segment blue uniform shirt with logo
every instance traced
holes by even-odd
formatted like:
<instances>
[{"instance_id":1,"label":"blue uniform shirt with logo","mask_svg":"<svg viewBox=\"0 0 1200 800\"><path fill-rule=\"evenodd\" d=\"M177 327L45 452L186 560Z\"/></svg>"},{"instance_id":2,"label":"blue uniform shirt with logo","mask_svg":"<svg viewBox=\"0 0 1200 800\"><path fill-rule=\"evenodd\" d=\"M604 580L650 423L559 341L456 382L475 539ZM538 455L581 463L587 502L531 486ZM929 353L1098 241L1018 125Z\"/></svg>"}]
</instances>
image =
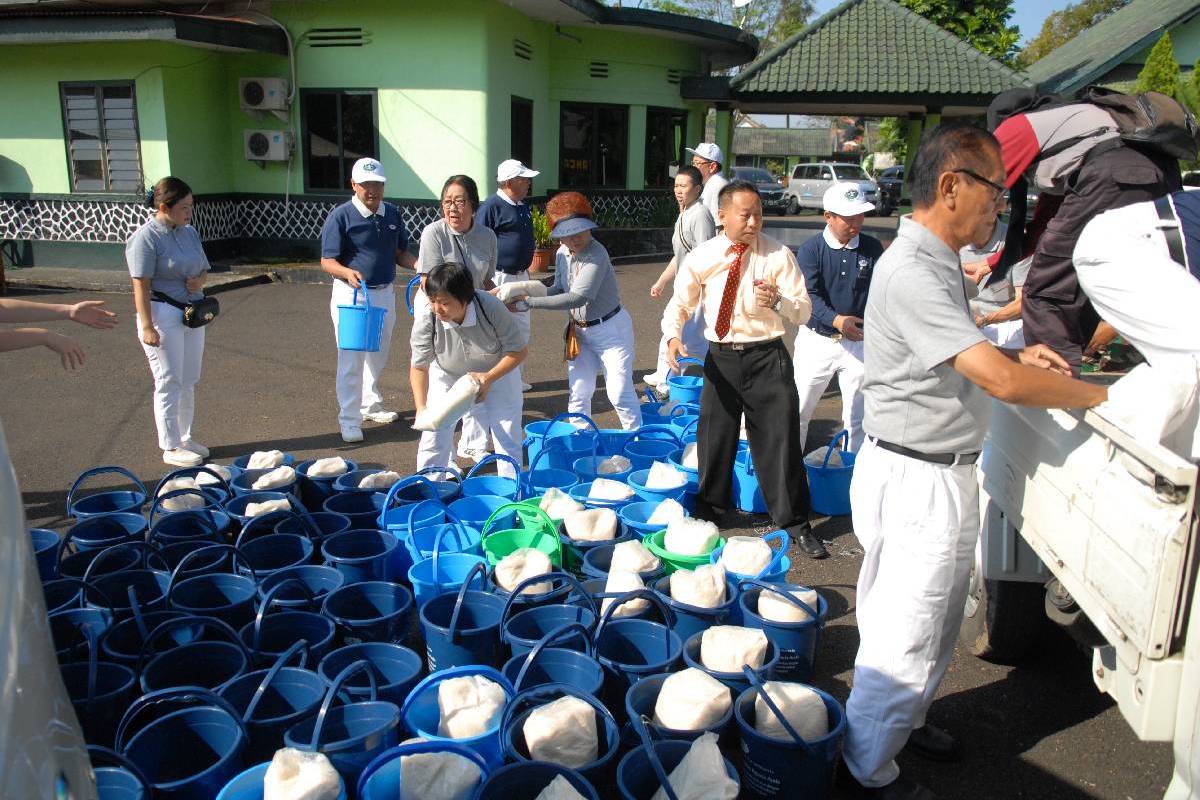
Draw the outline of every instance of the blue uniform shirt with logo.
<instances>
[{"instance_id":1,"label":"blue uniform shirt with logo","mask_svg":"<svg viewBox=\"0 0 1200 800\"><path fill-rule=\"evenodd\" d=\"M497 192L483 201L476 215L476 221L493 230L497 237L498 247L497 270L511 274L526 271L532 259L535 245L530 207L524 203L516 203Z\"/></svg>"},{"instance_id":2,"label":"blue uniform shirt with logo","mask_svg":"<svg viewBox=\"0 0 1200 800\"><path fill-rule=\"evenodd\" d=\"M334 258L343 265L360 273L368 286L373 287L389 284L395 280L397 251L408 249L409 237L398 208L382 201L378 212L364 217L353 199L333 209L321 231L321 258Z\"/></svg>"},{"instance_id":3,"label":"blue uniform shirt with logo","mask_svg":"<svg viewBox=\"0 0 1200 800\"><path fill-rule=\"evenodd\" d=\"M803 273L813 311L807 327L827 337L836 333L833 322L837 315L863 317L866 308L869 286L875 263L883 253L882 244L875 238L860 234L843 247L836 247L836 240L826 227L822 234L812 237L796 250L797 263Z\"/></svg>"}]
</instances>

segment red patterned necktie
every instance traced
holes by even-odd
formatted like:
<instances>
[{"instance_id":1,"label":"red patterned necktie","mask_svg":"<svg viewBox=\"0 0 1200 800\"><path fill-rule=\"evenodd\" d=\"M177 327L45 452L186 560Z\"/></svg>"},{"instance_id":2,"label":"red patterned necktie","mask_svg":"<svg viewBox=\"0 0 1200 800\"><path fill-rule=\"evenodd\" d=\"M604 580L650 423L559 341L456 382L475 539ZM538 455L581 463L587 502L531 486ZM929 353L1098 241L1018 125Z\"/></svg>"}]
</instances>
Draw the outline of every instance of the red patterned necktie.
<instances>
[{"instance_id":1,"label":"red patterned necktie","mask_svg":"<svg viewBox=\"0 0 1200 800\"><path fill-rule=\"evenodd\" d=\"M733 248L735 258L729 268L719 308L715 329L718 339L723 339L729 332L733 309L741 276L742 257L749 245L743 243L734 243Z\"/></svg>"}]
</instances>

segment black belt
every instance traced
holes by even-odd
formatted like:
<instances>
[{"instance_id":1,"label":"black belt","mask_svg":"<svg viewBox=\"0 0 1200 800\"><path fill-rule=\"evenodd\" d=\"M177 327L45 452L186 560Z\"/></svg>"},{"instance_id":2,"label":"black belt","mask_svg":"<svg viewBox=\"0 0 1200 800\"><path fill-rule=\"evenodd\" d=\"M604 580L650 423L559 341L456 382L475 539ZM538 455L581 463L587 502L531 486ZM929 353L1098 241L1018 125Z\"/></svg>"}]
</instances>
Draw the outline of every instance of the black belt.
<instances>
[{"instance_id":1,"label":"black belt","mask_svg":"<svg viewBox=\"0 0 1200 800\"><path fill-rule=\"evenodd\" d=\"M1185 249L1177 217L1172 206L1169 194L1165 195L1153 201L1160 220L1177 223L1176 225L1160 228L1164 236L1171 258L1183 267L1188 268Z\"/></svg>"},{"instance_id":2,"label":"black belt","mask_svg":"<svg viewBox=\"0 0 1200 800\"><path fill-rule=\"evenodd\" d=\"M503 269L498 267L496 270L504 274L512 276L527 272L527 269L523 269L511 270Z\"/></svg>"},{"instance_id":3,"label":"black belt","mask_svg":"<svg viewBox=\"0 0 1200 800\"><path fill-rule=\"evenodd\" d=\"M370 290L377 290L389 286L393 285L394 281L389 283L370 285L366 283L366 288ZM338 281L344 283L349 286L349 282L342 280L344 279L337 278Z\"/></svg>"},{"instance_id":4,"label":"black belt","mask_svg":"<svg viewBox=\"0 0 1200 800\"><path fill-rule=\"evenodd\" d=\"M873 442L879 447L885 450L904 456L918 460L945 466L955 466L965 464L974 464L979 459L980 451L962 454L938 453L925 453L879 439L874 437Z\"/></svg>"},{"instance_id":5,"label":"black belt","mask_svg":"<svg viewBox=\"0 0 1200 800\"><path fill-rule=\"evenodd\" d=\"M726 343L722 342L709 342L709 347L727 351L738 351L736 352L749 351L775 345L781 341L779 337L761 341L747 342L743 343L739 342Z\"/></svg>"},{"instance_id":6,"label":"black belt","mask_svg":"<svg viewBox=\"0 0 1200 800\"><path fill-rule=\"evenodd\" d=\"M579 327L585 328L597 325L606 321L612 318L621 311L621 306L618 304L615 308L600 318L586 321L575 320L575 324Z\"/></svg>"}]
</instances>

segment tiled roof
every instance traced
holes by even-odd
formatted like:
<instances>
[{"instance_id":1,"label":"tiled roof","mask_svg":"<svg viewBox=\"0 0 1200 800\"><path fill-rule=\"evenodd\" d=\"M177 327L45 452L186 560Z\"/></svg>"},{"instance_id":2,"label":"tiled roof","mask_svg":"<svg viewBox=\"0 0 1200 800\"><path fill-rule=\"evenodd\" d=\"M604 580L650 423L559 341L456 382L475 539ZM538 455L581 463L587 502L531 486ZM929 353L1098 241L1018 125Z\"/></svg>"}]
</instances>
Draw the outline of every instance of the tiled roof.
<instances>
[{"instance_id":1,"label":"tiled roof","mask_svg":"<svg viewBox=\"0 0 1200 800\"><path fill-rule=\"evenodd\" d=\"M922 94L939 95L990 95L1027 84L1022 76L923 17L890 0L848 0L747 67L730 81L734 93Z\"/></svg>"},{"instance_id":2,"label":"tiled roof","mask_svg":"<svg viewBox=\"0 0 1200 800\"><path fill-rule=\"evenodd\" d=\"M828 128L794 128L790 129L738 127L734 129L734 153L743 155L830 156L834 151L834 140L833 131Z\"/></svg>"},{"instance_id":3,"label":"tiled roof","mask_svg":"<svg viewBox=\"0 0 1200 800\"><path fill-rule=\"evenodd\" d=\"M1155 43L1164 31L1200 12L1200 3L1195 0L1135 0L1051 52L1028 68L1025 74L1044 91L1070 92L1101 79L1105 74L1131 56Z\"/></svg>"}]
</instances>

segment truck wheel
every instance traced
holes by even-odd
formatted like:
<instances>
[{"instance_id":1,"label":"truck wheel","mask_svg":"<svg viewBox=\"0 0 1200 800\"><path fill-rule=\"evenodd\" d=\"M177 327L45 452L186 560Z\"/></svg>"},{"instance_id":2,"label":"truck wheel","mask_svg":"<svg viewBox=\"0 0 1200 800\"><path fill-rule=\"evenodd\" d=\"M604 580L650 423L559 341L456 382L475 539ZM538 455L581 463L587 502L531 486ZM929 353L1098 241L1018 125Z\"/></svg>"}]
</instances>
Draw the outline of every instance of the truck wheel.
<instances>
[{"instance_id":1,"label":"truck wheel","mask_svg":"<svg viewBox=\"0 0 1200 800\"><path fill-rule=\"evenodd\" d=\"M1045 588L1039 583L988 580L982 578L982 570L977 566L971 575L964 617L960 630L960 638L972 655L996 663L1017 664L1037 642L1046 623L1045 609Z\"/></svg>"},{"instance_id":2,"label":"truck wheel","mask_svg":"<svg viewBox=\"0 0 1200 800\"><path fill-rule=\"evenodd\" d=\"M799 203L796 197L792 196L789 201L786 212L789 215L798 215L801 210Z\"/></svg>"}]
</instances>

